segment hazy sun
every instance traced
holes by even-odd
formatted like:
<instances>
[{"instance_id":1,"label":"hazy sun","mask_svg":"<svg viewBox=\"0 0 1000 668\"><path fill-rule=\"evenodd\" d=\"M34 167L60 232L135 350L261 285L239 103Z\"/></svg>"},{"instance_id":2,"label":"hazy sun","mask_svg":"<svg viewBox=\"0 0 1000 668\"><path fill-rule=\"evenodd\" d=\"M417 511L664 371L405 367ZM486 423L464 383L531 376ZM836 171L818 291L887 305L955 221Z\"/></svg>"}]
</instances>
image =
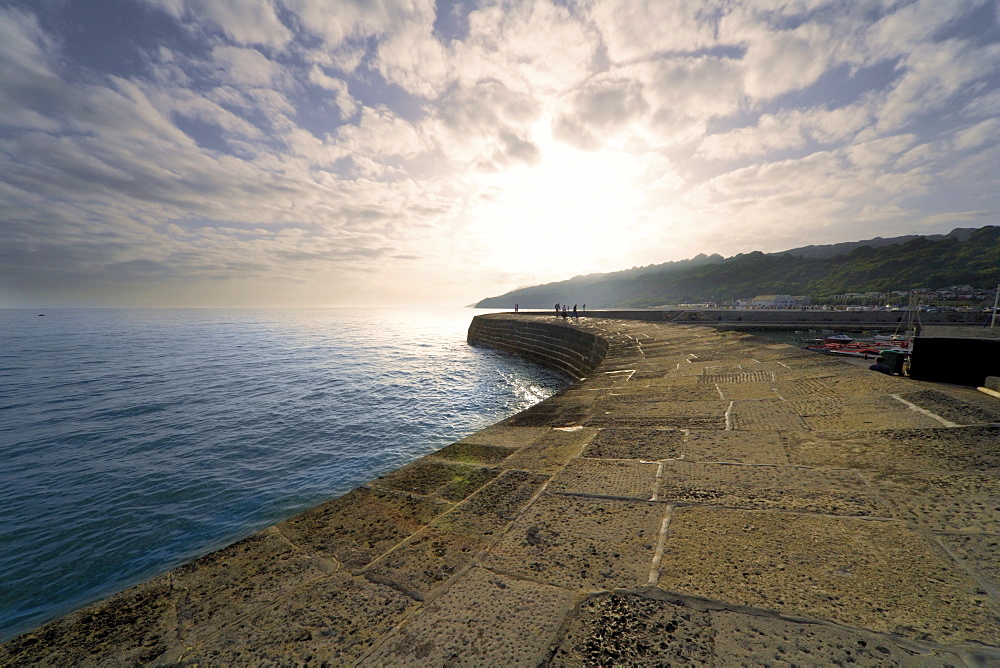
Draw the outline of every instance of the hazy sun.
<instances>
[{"instance_id":1,"label":"hazy sun","mask_svg":"<svg viewBox=\"0 0 1000 668\"><path fill-rule=\"evenodd\" d=\"M520 273L543 273L566 278L576 274L620 268L626 251L635 241L628 234L639 206L638 171L634 155L610 149L594 152L582 151L553 140L546 125L539 128L534 139L540 150L540 162L532 167L522 165L501 173L481 177L479 186L491 194L473 213L474 223L484 241L483 257L503 270Z\"/></svg>"}]
</instances>

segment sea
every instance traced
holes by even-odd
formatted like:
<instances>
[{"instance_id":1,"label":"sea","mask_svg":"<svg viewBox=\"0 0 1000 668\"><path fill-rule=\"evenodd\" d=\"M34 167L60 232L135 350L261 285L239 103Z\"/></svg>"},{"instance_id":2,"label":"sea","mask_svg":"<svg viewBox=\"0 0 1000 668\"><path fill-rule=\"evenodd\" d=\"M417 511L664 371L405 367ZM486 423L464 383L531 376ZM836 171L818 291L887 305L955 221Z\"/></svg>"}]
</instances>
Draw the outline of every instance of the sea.
<instances>
[{"instance_id":1,"label":"sea","mask_svg":"<svg viewBox=\"0 0 1000 668\"><path fill-rule=\"evenodd\" d=\"M343 493L547 398L568 385L569 379L513 356L466 344L467 328L478 309L232 309L117 309L0 310L0 642L44 622L168 570Z\"/></svg>"}]
</instances>

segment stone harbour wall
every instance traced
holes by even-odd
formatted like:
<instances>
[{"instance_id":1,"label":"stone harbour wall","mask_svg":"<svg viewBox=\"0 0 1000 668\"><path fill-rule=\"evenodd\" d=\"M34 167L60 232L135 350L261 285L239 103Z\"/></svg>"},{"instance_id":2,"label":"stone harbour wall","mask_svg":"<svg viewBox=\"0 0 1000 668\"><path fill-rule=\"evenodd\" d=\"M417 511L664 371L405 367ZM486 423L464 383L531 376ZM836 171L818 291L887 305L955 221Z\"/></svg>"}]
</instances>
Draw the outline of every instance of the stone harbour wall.
<instances>
[{"instance_id":1,"label":"stone harbour wall","mask_svg":"<svg viewBox=\"0 0 1000 668\"><path fill-rule=\"evenodd\" d=\"M581 379L539 404L258 533L0 645L0 666L264 665L297 666L427 666L738 665L1000 666L1000 443L1000 400L977 389L876 373L861 364L698 323L662 323L610 318L494 314L475 318L468 340L528 357Z\"/></svg>"},{"instance_id":2,"label":"stone harbour wall","mask_svg":"<svg viewBox=\"0 0 1000 668\"><path fill-rule=\"evenodd\" d=\"M468 332L468 342L473 345L490 347L524 357L577 379L585 378L604 358L608 350L608 342L600 336L572 327L567 319L566 323L488 317L483 315L474 317Z\"/></svg>"}]
</instances>

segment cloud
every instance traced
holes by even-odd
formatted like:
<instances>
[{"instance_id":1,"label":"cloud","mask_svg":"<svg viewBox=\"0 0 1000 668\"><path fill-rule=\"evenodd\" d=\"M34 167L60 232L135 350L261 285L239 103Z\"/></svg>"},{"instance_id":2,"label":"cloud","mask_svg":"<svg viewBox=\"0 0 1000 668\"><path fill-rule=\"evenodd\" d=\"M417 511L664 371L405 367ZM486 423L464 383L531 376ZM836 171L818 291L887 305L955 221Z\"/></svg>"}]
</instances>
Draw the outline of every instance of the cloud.
<instances>
[{"instance_id":1,"label":"cloud","mask_svg":"<svg viewBox=\"0 0 1000 668\"><path fill-rule=\"evenodd\" d=\"M675 0L667 3L657 0L613 0L609 2L592 1L584 3L589 17L599 28L610 59L615 63L652 59L662 53L689 53L717 45L717 20L729 3L721 1L689 0Z\"/></svg>"},{"instance_id":2,"label":"cloud","mask_svg":"<svg viewBox=\"0 0 1000 668\"><path fill-rule=\"evenodd\" d=\"M696 152L698 156L711 160L731 160L765 155L772 152L803 148L810 142L829 144L845 141L868 127L873 117L872 102L867 100L862 102L835 109L786 109L774 114L762 114L755 125L709 135L704 138Z\"/></svg>"},{"instance_id":3,"label":"cloud","mask_svg":"<svg viewBox=\"0 0 1000 668\"><path fill-rule=\"evenodd\" d=\"M212 58L219 71L218 76L223 82L246 86L266 86L272 84L280 75L281 67L254 49L220 45L215 47L212 51Z\"/></svg>"},{"instance_id":4,"label":"cloud","mask_svg":"<svg viewBox=\"0 0 1000 668\"><path fill-rule=\"evenodd\" d=\"M285 47L292 38L292 33L278 18L274 4L269 0L145 0L193 27L211 26L222 31L230 39L240 45L257 45L274 48Z\"/></svg>"},{"instance_id":5,"label":"cloud","mask_svg":"<svg viewBox=\"0 0 1000 668\"><path fill-rule=\"evenodd\" d=\"M888 2L813 1L493 0L468 3L444 30L434 0L251 0L147 0L146 24L102 27L108 43L85 47L130 56L103 70L101 57L81 57L80 38L96 30L84 20L70 35L51 2L0 7L0 198L4 203L0 280L31 296L36 285L114 301L126 289L133 299L250 300L237 286L277 299L338 301L427 292L461 304L499 290L500 275L526 284L713 251L780 250L780 245L841 240L947 224L972 212L995 212L1000 45L983 0ZM526 235L573 246L553 263L524 251ZM600 233L614 220L614 240Z\"/></svg>"},{"instance_id":6,"label":"cloud","mask_svg":"<svg viewBox=\"0 0 1000 668\"><path fill-rule=\"evenodd\" d=\"M343 117L348 117L353 115L358 110L359 104L350 94L347 82L342 79L335 78L327 75L318 65L314 65L309 71L308 79L313 84L334 93L337 104Z\"/></svg>"},{"instance_id":7,"label":"cloud","mask_svg":"<svg viewBox=\"0 0 1000 668\"><path fill-rule=\"evenodd\" d=\"M649 107L643 96L642 83L631 79L612 75L594 77L586 82L579 88L566 95L563 101L563 111L555 121L554 134L559 140L590 150L600 148L604 143L630 126L632 122L644 115Z\"/></svg>"}]
</instances>

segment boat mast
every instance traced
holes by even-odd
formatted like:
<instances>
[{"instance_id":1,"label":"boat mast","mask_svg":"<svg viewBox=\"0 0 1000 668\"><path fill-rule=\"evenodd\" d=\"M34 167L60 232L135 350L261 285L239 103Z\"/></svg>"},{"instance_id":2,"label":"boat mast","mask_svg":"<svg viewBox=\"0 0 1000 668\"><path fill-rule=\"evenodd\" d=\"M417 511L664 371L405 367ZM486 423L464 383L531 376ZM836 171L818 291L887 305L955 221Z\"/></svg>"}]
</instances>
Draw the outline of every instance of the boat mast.
<instances>
[{"instance_id":1,"label":"boat mast","mask_svg":"<svg viewBox=\"0 0 1000 668\"><path fill-rule=\"evenodd\" d=\"M998 302L1000 302L1000 284L998 284L995 296L995 301L992 314L990 327L995 329L996 325L997 315Z\"/></svg>"}]
</instances>

